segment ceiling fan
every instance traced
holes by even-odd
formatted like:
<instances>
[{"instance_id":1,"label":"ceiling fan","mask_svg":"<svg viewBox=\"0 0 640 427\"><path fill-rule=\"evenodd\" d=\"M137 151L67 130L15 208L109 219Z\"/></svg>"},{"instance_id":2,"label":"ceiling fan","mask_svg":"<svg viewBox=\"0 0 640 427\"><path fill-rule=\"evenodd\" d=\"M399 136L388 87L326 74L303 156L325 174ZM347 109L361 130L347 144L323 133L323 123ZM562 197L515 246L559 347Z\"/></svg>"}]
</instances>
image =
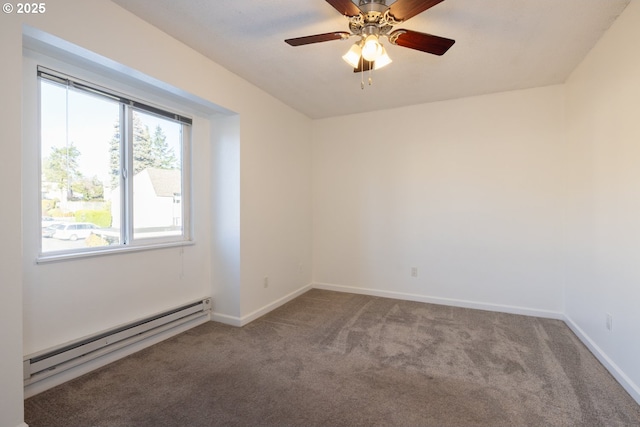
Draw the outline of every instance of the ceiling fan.
<instances>
[{"instance_id":1,"label":"ceiling fan","mask_svg":"<svg viewBox=\"0 0 640 427\"><path fill-rule=\"evenodd\" d=\"M335 40L345 40L352 36L361 37L342 58L354 68L354 72L359 72L382 68L392 62L380 41L380 37L385 36L391 44L442 56L456 41L433 35L405 29L399 29L393 30L393 27L421 13L443 1L444 0L396 0L395 2L387 0L358 0L358 6L350 0L325 0L336 10L348 18L350 32L339 31L295 38L285 40L290 46L298 46Z\"/></svg>"}]
</instances>

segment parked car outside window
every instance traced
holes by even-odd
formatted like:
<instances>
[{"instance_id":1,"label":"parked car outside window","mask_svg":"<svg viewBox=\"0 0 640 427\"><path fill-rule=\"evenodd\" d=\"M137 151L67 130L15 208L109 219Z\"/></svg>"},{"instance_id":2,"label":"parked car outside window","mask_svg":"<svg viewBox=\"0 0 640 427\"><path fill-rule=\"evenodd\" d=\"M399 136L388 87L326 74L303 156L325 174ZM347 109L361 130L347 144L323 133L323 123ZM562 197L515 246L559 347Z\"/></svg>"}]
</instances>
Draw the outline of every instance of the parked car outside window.
<instances>
[{"instance_id":1,"label":"parked car outside window","mask_svg":"<svg viewBox=\"0 0 640 427\"><path fill-rule=\"evenodd\" d=\"M99 227L91 223L56 223L42 229L42 237L50 237L65 240L69 240L73 241L86 238L91 235L93 231L99 229Z\"/></svg>"}]
</instances>

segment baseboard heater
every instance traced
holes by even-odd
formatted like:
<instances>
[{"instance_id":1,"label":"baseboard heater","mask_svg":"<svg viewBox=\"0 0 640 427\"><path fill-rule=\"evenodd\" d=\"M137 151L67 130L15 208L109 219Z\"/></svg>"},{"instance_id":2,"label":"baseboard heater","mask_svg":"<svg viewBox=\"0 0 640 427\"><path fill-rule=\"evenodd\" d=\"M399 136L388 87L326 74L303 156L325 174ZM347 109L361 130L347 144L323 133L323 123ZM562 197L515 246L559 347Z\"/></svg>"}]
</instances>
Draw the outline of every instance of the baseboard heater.
<instances>
[{"instance_id":1,"label":"baseboard heater","mask_svg":"<svg viewBox=\"0 0 640 427\"><path fill-rule=\"evenodd\" d=\"M201 300L125 325L68 343L61 346L25 356L23 360L25 385L38 381L84 363L164 331L209 315L211 310L211 298L206 298Z\"/></svg>"}]
</instances>

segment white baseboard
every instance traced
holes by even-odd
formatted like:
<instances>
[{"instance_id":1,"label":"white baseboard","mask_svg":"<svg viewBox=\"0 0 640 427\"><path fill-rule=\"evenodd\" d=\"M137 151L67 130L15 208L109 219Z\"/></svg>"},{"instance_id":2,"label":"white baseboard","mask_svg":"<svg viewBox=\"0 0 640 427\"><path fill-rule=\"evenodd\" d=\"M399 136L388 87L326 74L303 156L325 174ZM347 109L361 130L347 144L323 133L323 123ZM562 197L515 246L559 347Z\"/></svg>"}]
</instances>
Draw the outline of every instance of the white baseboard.
<instances>
[{"instance_id":1,"label":"white baseboard","mask_svg":"<svg viewBox=\"0 0 640 427\"><path fill-rule=\"evenodd\" d=\"M554 311L515 306L483 303L478 302L413 294L365 288L354 287L324 283L313 283L313 288L382 297L428 303L489 311L522 315L539 317L560 320L564 320L563 313Z\"/></svg>"},{"instance_id":2,"label":"white baseboard","mask_svg":"<svg viewBox=\"0 0 640 427\"><path fill-rule=\"evenodd\" d=\"M144 349L188 330L211 320L209 316L205 316L190 321L151 336L142 340L126 346L97 358L57 374L29 384L24 387L24 397L25 399L71 380Z\"/></svg>"},{"instance_id":3,"label":"white baseboard","mask_svg":"<svg viewBox=\"0 0 640 427\"><path fill-rule=\"evenodd\" d=\"M213 312L212 315L212 321L221 323L232 326L240 327L242 326L242 322L240 317L227 315L219 313Z\"/></svg>"},{"instance_id":4,"label":"white baseboard","mask_svg":"<svg viewBox=\"0 0 640 427\"><path fill-rule=\"evenodd\" d=\"M307 284L299 289L277 300L272 302L253 312L241 317L227 315L214 312L212 315L212 320L229 325L234 326L241 327L279 307L299 296L306 292L312 288L312 284Z\"/></svg>"},{"instance_id":5,"label":"white baseboard","mask_svg":"<svg viewBox=\"0 0 640 427\"><path fill-rule=\"evenodd\" d=\"M640 387L631 380L620 368L617 364L613 362L601 348L569 317L565 315L564 320L568 326L592 353L631 396L640 405Z\"/></svg>"},{"instance_id":6,"label":"white baseboard","mask_svg":"<svg viewBox=\"0 0 640 427\"><path fill-rule=\"evenodd\" d=\"M25 423L24 422L20 424L15 427L30 427Z\"/></svg>"}]
</instances>

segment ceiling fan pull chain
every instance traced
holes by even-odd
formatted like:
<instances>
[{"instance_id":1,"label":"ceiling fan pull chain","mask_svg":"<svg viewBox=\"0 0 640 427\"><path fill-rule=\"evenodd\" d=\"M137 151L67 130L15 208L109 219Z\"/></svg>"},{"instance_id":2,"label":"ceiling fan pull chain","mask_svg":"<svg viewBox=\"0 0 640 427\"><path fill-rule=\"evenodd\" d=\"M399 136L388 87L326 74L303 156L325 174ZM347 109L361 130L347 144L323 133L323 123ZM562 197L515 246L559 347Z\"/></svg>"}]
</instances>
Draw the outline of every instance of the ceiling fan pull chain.
<instances>
[{"instance_id":1,"label":"ceiling fan pull chain","mask_svg":"<svg viewBox=\"0 0 640 427\"><path fill-rule=\"evenodd\" d=\"M364 78L364 60L362 56L360 58L361 65L360 67L362 71L361 72L361 88L363 91L365 87Z\"/></svg>"},{"instance_id":2,"label":"ceiling fan pull chain","mask_svg":"<svg viewBox=\"0 0 640 427\"><path fill-rule=\"evenodd\" d=\"M373 65L372 63L369 69L369 72L368 83L370 87L372 84L372 75Z\"/></svg>"}]
</instances>

